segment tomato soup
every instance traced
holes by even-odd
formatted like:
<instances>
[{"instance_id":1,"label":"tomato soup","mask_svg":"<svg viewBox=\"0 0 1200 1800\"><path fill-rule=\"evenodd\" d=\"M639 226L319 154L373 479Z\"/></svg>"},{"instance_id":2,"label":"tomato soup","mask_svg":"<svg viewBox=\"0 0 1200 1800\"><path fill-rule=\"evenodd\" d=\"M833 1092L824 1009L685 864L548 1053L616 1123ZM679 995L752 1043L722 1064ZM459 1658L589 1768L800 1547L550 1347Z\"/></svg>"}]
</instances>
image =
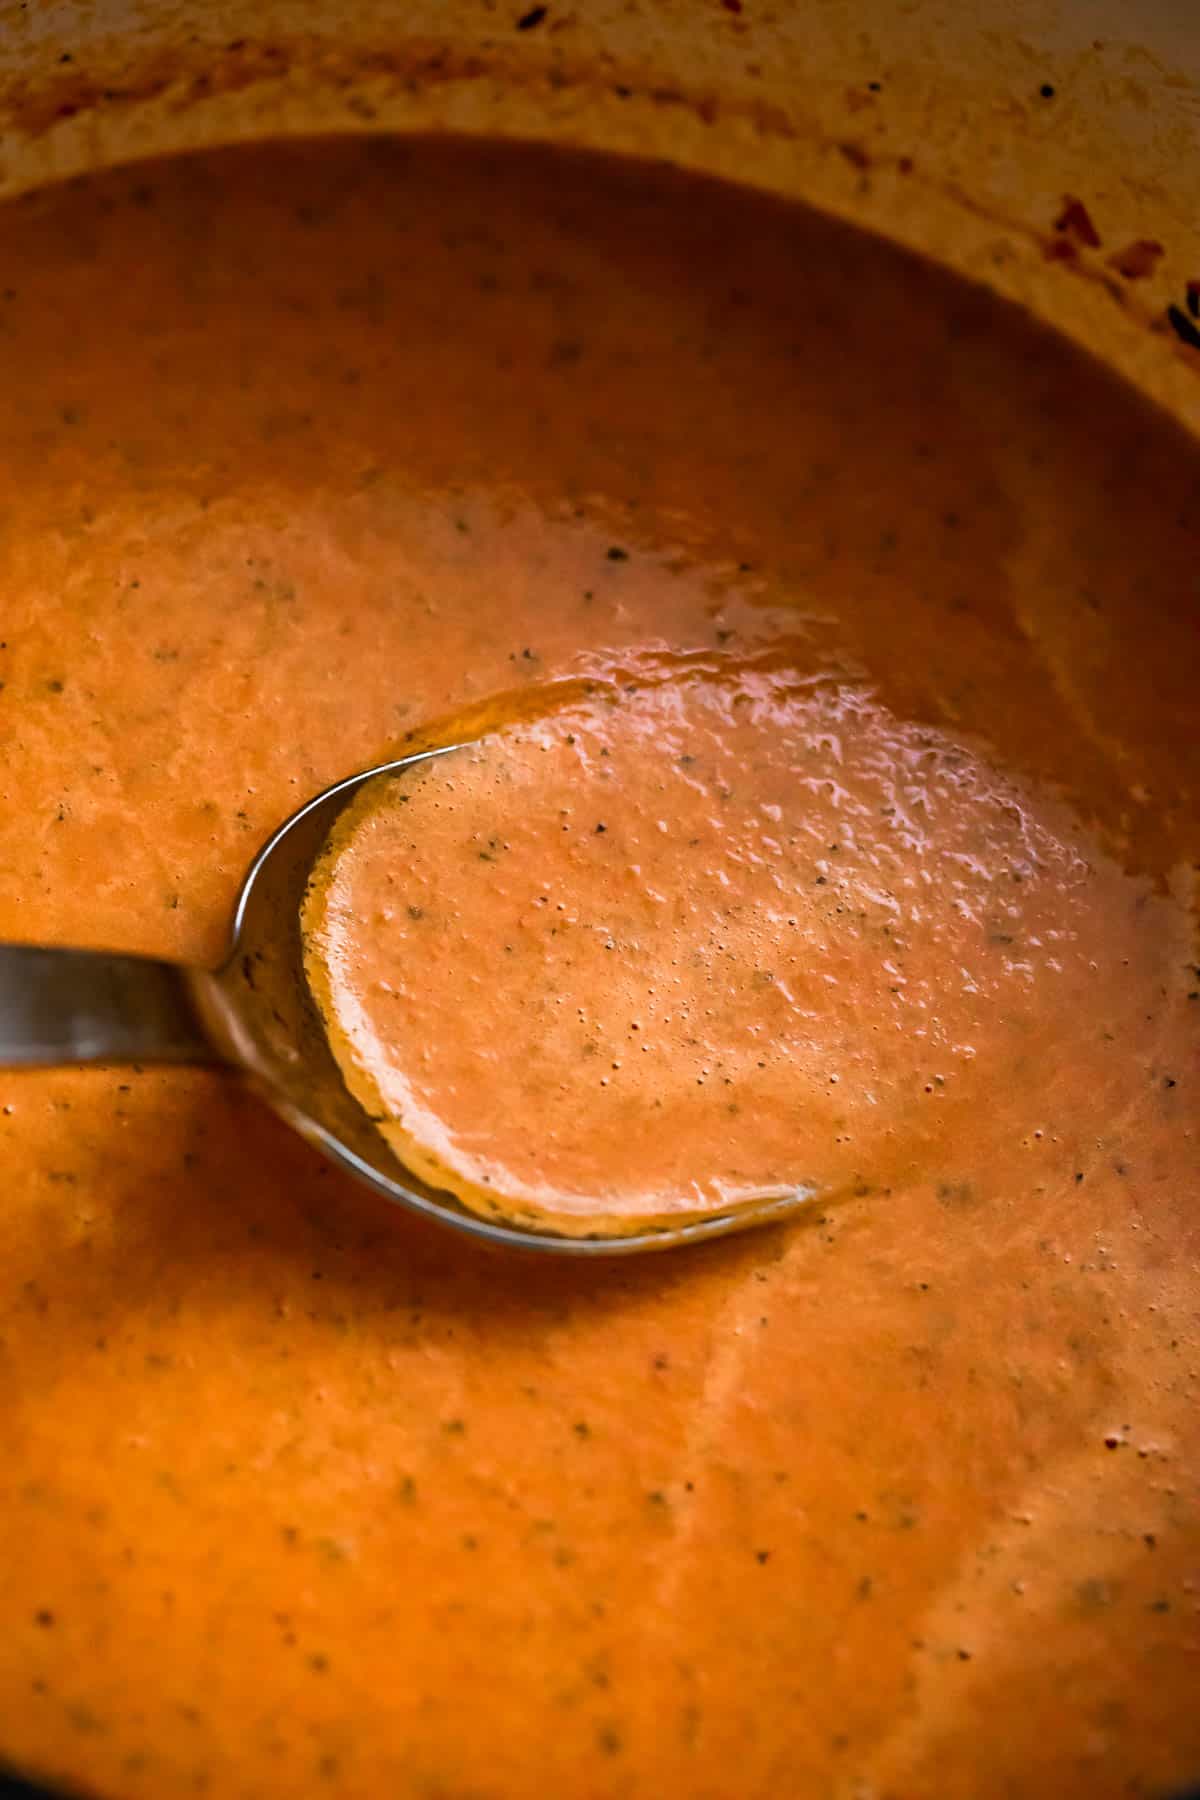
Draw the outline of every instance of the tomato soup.
<instances>
[{"instance_id":1,"label":"tomato soup","mask_svg":"<svg viewBox=\"0 0 1200 1800\"><path fill-rule=\"evenodd\" d=\"M339 823L304 904L308 977L349 1084L403 1163L487 1215L575 1234L600 1235L873 1192L886 1199L972 1145L972 1181L1026 1133L1051 1069L1090 1058L1099 1026L1146 1057L1162 1045L1142 1029L1147 994L1187 952L1179 911L1125 875L1063 818L948 736L895 720L866 689L810 673L802 645L787 673L717 658L630 666L587 681L585 697L505 724L503 702L481 740L369 785Z\"/></svg>"},{"instance_id":2,"label":"tomato soup","mask_svg":"<svg viewBox=\"0 0 1200 1800\"><path fill-rule=\"evenodd\" d=\"M1200 1774L1200 1423L1197 864L1200 860L1200 457L1194 444L1096 367L980 290L806 211L669 173L490 145L325 143L246 149L129 169L8 204L0 215L0 935L216 961L240 877L258 844L298 802L338 778L466 728L463 750L360 802L313 889L309 960L349 1077L464 1196L573 1231L811 1189L793 1220L680 1254L601 1263L487 1253L358 1190L218 1071L103 1068L0 1075L3 1170L0 1754L97 1796L738 1797L1152 1794Z\"/></svg>"}]
</instances>

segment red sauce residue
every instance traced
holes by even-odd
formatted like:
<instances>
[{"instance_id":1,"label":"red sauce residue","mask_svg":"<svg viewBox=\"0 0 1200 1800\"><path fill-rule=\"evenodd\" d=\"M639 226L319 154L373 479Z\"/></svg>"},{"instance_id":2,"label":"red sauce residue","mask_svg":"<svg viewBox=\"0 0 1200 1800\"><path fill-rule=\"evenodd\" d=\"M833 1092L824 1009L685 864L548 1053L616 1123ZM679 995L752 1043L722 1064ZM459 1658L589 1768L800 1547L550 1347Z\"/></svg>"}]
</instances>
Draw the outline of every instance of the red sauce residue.
<instances>
[{"instance_id":1,"label":"red sauce residue","mask_svg":"<svg viewBox=\"0 0 1200 1800\"><path fill-rule=\"evenodd\" d=\"M1065 195L1060 213L1053 224L1055 230L1066 235L1080 245L1089 248L1100 248L1102 240L1092 221L1090 214L1082 201L1075 196Z\"/></svg>"},{"instance_id":2,"label":"red sauce residue","mask_svg":"<svg viewBox=\"0 0 1200 1800\"><path fill-rule=\"evenodd\" d=\"M1151 276L1165 252L1162 244L1156 241L1141 239L1133 242L1109 258L1109 265L1114 268L1127 280L1138 280Z\"/></svg>"},{"instance_id":3,"label":"red sauce residue","mask_svg":"<svg viewBox=\"0 0 1200 1800\"><path fill-rule=\"evenodd\" d=\"M863 170L868 169L871 165L871 157L865 148L861 145L852 141L841 141L837 147L844 158L856 168Z\"/></svg>"}]
</instances>

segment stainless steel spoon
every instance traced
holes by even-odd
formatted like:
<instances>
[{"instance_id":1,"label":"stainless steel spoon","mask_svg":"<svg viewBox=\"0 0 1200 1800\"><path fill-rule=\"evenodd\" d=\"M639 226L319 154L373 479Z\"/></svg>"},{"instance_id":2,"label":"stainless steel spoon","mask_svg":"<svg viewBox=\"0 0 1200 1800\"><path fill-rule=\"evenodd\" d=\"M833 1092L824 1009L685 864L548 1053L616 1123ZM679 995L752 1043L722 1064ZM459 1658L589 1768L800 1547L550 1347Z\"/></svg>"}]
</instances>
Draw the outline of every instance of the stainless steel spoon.
<instances>
[{"instance_id":1,"label":"stainless steel spoon","mask_svg":"<svg viewBox=\"0 0 1200 1800\"><path fill-rule=\"evenodd\" d=\"M241 1073L282 1118L333 1162L391 1201L489 1243L575 1255L629 1254L709 1239L787 1214L810 1198L805 1192L699 1221L618 1237L576 1238L481 1218L405 1169L345 1085L305 983L299 911L310 872L339 813L365 783L457 749L452 744L379 765L328 788L297 811L263 846L248 870L235 905L229 953L214 972L135 955L0 943L0 1068L97 1063L202 1063L223 1065Z\"/></svg>"}]
</instances>

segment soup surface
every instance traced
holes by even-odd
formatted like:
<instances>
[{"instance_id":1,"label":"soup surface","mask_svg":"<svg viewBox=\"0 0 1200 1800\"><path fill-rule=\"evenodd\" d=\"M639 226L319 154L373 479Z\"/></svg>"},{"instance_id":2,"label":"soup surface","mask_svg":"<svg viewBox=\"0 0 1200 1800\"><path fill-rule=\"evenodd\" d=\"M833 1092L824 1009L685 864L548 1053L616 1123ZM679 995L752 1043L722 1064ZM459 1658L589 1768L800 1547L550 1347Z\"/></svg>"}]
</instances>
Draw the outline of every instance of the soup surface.
<instances>
[{"instance_id":1,"label":"soup surface","mask_svg":"<svg viewBox=\"0 0 1200 1800\"><path fill-rule=\"evenodd\" d=\"M1180 918L1073 831L1069 822L943 734L897 721L864 689L830 677L698 657L646 660L582 684L585 694L526 717L533 694L498 702L480 740L368 786L339 822L304 904L307 976L349 1084L404 1164L480 1212L573 1234L628 1231L785 1202L883 1194L944 1163L963 1139L1021 1140L1051 1067L1094 1059L1097 1036L1158 1049L1143 1017L1148 980L1166 978L1187 947ZM778 644L773 654L807 661L806 646Z\"/></svg>"},{"instance_id":2,"label":"soup surface","mask_svg":"<svg viewBox=\"0 0 1200 1800\"><path fill-rule=\"evenodd\" d=\"M612 1215L713 1178L829 1187L795 1222L679 1255L600 1267L486 1254L347 1185L251 1099L212 1071L105 1069L0 1076L7 1247L0 1272L1 1527L10 1550L0 1614L0 1750L99 1795L602 1796L1148 1795L1200 1772L1200 1194L1197 864L1200 859L1200 462L1194 447L1096 369L986 297L826 220L664 173L492 148L322 143L148 165L8 206L1 219L0 934L216 960L240 875L259 841L302 797L483 707L496 729L395 806L377 794L335 849L323 928L391 909L371 945L425 972L390 995L430 1052L417 1071L468 1186L501 1148L507 1191L535 1211L606 1183ZM525 967L586 988L585 1019L453 950L493 929L501 887ZM681 1001L631 1011L644 913L677 908ZM775 1058L804 1045L813 1076L802 1120L787 1126ZM538 869L570 870L578 923L553 936L558 899ZM738 1173L719 1122L729 1103L749 1110ZM416 890L380 899L401 850ZM592 1167L572 1163L577 1119L592 1129ZM360 1045L391 1041L368 1007Z\"/></svg>"}]
</instances>

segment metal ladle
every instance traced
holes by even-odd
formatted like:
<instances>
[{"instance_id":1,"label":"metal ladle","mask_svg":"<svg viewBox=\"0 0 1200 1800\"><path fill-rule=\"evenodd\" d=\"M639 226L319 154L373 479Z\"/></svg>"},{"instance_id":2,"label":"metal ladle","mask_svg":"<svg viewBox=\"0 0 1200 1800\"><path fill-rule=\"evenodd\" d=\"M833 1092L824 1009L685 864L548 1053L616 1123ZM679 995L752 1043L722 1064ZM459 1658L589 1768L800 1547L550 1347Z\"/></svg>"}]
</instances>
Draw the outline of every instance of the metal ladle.
<instances>
[{"instance_id":1,"label":"metal ladle","mask_svg":"<svg viewBox=\"0 0 1200 1800\"><path fill-rule=\"evenodd\" d=\"M0 943L0 1068L99 1063L217 1064L239 1071L283 1119L333 1162L387 1199L488 1243L574 1255L630 1254L710 1239L791 1212L808 1197L802 1193L703 1219L622 1236L570 1237L530 1226L501 1224L481 1217L405 1169L345 1085L304 978L299 912L310 873L339 814L365 783L453 751L451 744L391 761L334 784L303 806L269 838L248 869L234 908L229 952L213 971L135 955Z\"/></svg>"}]
</instances>

